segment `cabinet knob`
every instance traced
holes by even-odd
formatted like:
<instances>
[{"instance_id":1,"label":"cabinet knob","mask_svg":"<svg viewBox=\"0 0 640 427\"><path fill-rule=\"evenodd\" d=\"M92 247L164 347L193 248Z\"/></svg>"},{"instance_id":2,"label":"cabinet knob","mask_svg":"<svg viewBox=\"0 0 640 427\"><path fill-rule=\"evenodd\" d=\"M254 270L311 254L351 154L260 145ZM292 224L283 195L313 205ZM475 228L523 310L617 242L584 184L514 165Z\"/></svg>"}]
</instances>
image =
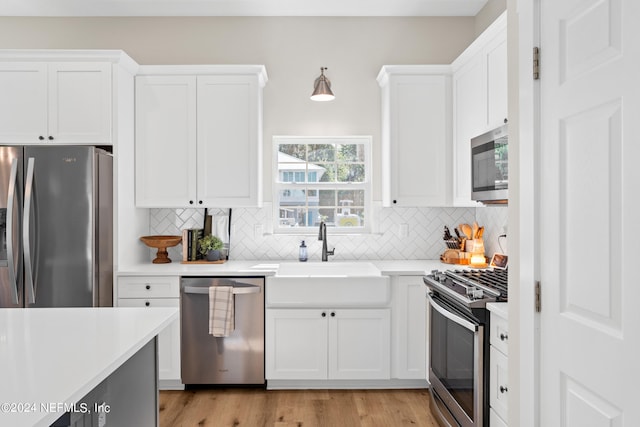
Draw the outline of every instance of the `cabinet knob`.
<instances>
[{"instance_id":1,"label":"cabinet knob","mask_svg":"<svg viewBox=\"0 0 640 427\"><path fill-rule=\"evenodd\" d=\"M326 317L326 312L322 312L321 315L322 317Z\"/></svg>"},{"instance_id":2,"label":"cabinet knob","mask_svg":"<svg viewBox=\"0 0 640 427\"><path fill-rule=\"evenodd\" d=\"M148 283L145 287L145 289L150 290L151 288L151 287Z\"/></svg>"},{"instance_id":3,"label":"cabinet knob","mask_svg":"<svg viewBox=\"0 0 640 427\"><path fill-rule=\"evenodd\" d=\"M191 200L190 199L189 204L193 205L191 204L194 204L194 202L195 201Z\"/></svg>"},{"instance_id":4,"label":"cabinet knob","mask_svg":"<svg viewBox=\"0 0 640 427\"><path fill-rule=\"evenodd\" d=\"M49 136L48 138L50 141L54 140L54 137L53 136Z\"/></svg>"},{"instance_id":5,"label":"cabinet knob","mask_svg":"<svg viewBox=\"0 0 640 427\"><path fill-rule=\"evenodd\" d=\"M501 341L509 340L508 339L508 335L503 333L501 333L499 337Z\"/></svg>"},{"instance_id":6,"label":"cabinet knob","mask_svg":"<svg viewBox=\"0 0 640 427\"><path fill-rule=\"evenodd\" d=\"M39 136L38 139L41 140L41 141L45 139L44 136Z\"/></svg>"},{"instance_id":7,"label":"cabinet knob","mask_svg":"<svg viewBox=\"0 0 640 427\"><path fill-rule=\"evenodd\" d=\"M508 120L506 117L504 120L505 125L507 122L508 124Z\"/></svg>"},{"instance_id":8,"label":"cabinet knob","mask_svg":"<svg viewBox=\"0 0 640 427\"><path fill-rule=\"evenodd\" d=\"M336 313L335 312L331 312L331 317L335 317L336 315Z\"/></svg>"},{"instance_id":9,"label":"cabinet knob","mask_svg":"<svg viewBox=\"0 0 640 427\"><path fill-rule=\"evenodd\" d=\"M204 201L200 200L199 199L198 204L202 205L204 203L202 202Z\"/></svg>"},{"instance_id":10,"label":"cabinet knob","mask_svg":"<svg viewBox=\"0 0 640 427\"><path fill-rule=\"evenodd\" d=\"M150 302L148 301L147 301L145 302L145 306L148 306L146 307L150 306Z\"/></svg>"},{"instance_id":11,"label":"cabinet knob","mask_svg":"<svg viewBox=\"0 0 640 427\"><path fill-rule=\"evenodd\" d=\"M504 393L508 392L508 388L503 386L500 386L499 389L500 393L501 393L505 394Z\"/></svg>"},{"instance_id":12,"label":"cabinet knob","mask_svg":"<svg viewBox=\"0 0 640 427\"><path fill-rule=\"evenodd\" d=\"M394 199L392 202L393 204L397 204L397 200Z\"/></svg>"}]
</instances>

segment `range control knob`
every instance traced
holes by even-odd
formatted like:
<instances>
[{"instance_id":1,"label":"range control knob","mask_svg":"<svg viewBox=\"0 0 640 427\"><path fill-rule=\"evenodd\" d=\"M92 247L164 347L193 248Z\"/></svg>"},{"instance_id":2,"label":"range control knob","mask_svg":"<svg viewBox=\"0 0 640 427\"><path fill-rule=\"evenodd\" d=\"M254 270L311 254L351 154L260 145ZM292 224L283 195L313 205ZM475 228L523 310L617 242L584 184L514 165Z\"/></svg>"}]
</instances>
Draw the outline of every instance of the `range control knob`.
<instances>
[{"instance_id":1,"label":"range control knob","mask_svg":"<svg viewBox=\"0 0 640 427\"><path fill-rule=\"evenodd\" d=\"M474 299L482 299L483 297L483 291L484 290L473 287L471 287L467 289L466 293L469 298Z\"/></svg>"}]
</instances>

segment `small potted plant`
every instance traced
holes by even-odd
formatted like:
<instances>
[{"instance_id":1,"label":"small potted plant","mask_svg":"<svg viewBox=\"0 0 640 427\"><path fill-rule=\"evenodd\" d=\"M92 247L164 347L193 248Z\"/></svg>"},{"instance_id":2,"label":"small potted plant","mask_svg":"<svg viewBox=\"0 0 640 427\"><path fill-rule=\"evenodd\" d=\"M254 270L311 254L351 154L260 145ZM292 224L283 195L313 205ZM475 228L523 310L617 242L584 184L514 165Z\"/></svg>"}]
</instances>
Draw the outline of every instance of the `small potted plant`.
<instances>
[{"instance_id":1,"label":"small potted plant","mask_svg":"<svg viewBox=\"0 0 640 427\"><path fill-rule=\"evenodd\" d=\"M222 249L224 245L222 241L216 236L210 234L198 240L200 253L206 256L207 261L218 261L221 257L220 249Z\"/></svg>"}]
</instances>

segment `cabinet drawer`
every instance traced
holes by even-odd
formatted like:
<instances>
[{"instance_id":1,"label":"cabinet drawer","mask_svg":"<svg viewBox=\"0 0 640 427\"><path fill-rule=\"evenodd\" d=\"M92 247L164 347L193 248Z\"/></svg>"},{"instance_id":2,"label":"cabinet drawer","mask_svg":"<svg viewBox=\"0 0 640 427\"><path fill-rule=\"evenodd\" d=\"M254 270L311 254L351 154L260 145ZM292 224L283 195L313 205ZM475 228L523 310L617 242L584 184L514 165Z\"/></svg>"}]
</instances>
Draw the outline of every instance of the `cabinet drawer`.
<instances>
[{"instance_id":1,"label":"cabinet drawer","mask_svg":"<svg viewBox=\"0 0 640 427\"><path fill-rule=\"evenodd\" d=\"M490 336L490 344L500 350L504 355L508 355L508 321L505 319L492 313L491 315Z\"/></svg>"},{"instance_id":2,"label":"cabinet drawer","mask_svg":"<svg viewBox=\"0 0 640 427\"><path fill-rule=\"evenodd\" d=\"M179 276L126 276L118 278L118 298L179 298Z\"/></svg>"},{"instance_id":3,"label":"cabinet drawer","mask_svg":"<svg viewBox=\"0 0 640 427\"><path fill-rule=\"evenodd\" d=\"M491 408L503 419L507 419L508 409L508 358L495 347L491 344L490 349L490 376L489 399Z\"/></svg>"},{"instance_id":4,"label":"cabinet drawer","mask_svg":"<svg viewBox=\"0 0 640 427\"><path fill-rule=\"evenodd\" d=\"M179 307L180 303L179 298L157 298L159 299L151 298L122 298L118 300L118 307Z\"/></svg>"}]
</instances>

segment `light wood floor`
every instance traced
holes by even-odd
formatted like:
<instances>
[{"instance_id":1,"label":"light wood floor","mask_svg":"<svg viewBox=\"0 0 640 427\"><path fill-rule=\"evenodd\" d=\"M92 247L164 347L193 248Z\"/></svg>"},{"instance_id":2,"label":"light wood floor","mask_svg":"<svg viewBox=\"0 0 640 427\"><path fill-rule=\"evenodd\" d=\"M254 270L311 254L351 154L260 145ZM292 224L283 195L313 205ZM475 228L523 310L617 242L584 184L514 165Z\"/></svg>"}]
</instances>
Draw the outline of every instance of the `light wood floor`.
<instances>
[{"instance_id":1,"label":"light wood floor","mask_svg":"<svg viewBox=\"0 0 640 427\"><path fill-rule=\"evenodd\" d=\"M414 426L437 427L437 423L430 413L428 390L270 390L240 389L215 389L160 392L160 427L213 426L217 427L238 426L256 427L263 426L288 427L355 427L359 426L374 427Z\"/></svg>"}]
</instances>

